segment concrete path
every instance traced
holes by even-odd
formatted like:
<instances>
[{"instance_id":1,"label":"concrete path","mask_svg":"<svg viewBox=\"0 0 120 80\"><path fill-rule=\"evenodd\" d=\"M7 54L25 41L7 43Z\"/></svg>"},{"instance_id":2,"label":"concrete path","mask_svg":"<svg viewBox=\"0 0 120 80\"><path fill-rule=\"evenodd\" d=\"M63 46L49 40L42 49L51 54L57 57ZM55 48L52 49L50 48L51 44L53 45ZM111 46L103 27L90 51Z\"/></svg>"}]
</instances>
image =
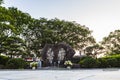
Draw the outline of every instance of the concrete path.
<instances>
[{"instance_id":1,"label":"concrete path","mask_svg":"<svg viewBox=\"0 0 120 80\"><path fill-rule=\"evenodd\" d=\"M90 69L86 69L82 70L80 69L78 70L20 70L14 71L16 70L12 71L14 70L9 71L11 70L1 70L0 73L0 80L120 80L120 70L118 69L94 69L88 70Z\"/></svg>"}]
</instances>

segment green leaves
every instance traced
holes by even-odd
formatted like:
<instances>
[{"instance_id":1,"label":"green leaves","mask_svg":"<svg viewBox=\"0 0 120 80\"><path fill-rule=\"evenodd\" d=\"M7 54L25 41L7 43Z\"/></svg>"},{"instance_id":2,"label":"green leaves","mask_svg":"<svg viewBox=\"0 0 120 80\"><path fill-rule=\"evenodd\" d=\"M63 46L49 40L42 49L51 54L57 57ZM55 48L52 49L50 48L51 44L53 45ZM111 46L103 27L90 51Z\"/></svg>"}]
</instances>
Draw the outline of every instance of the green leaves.
<instances>
[{"instance_id":1,"label":"green leaves","mask_svg":"<svg viewBox=\"0 0 120 80\"><path fill-rule=\"evenodd\" d=\"M120 54L120 30L115 30L115 31L110 33L109 36L104 38L102 42L103 45L106 46L106 52L110 54Z\"/></svg>"},{"instance_id":2,"label":"green leaves","mask_svg":"<svg viewBox=\"0 0 120 80\"><path fill-rule=\"evenodd\" d=\"M90 40L90 35L91 33L88 28L87 28L84 26L82 26L74 22L70 22L62 20L57 19L57 18L49 20L41 18L41 19L36 21L34 25L34 26L36 26L31 29L35 32L31 33L35 35L34 36L37 38L39 37L39 38L41 37L42 38L42 42L43 46L47 43L51 43L53 44L61 42L67 42L67 43L72 45L73 47L77 47L79 46L75 46L78 44L84 41L88 41L92 43ZM81 40L84 38L84 40L82 41ZM88 37L89 35L89 38L86 37ZM93 38L92 36L91 38Z\"/></svg>"},{"instance_id":3,"label":"green leaves","mask_svg":"<svg viewBox=\"0 0 120 80\"><path fill-rule=\"evenodd\" d=\"M18 34L19 34L23 31L24 27L26 27L30 22L31 16L29 14L25 13L24 13L16 8L12 7L9 7L10 16L14 19L9 23L13 25L14 25L15 28Z\"/></svg>"},{"instance_id":4,"label":"green leaves","mask_svg":"<svg viewBox=\"0 0 120 80\"><path fill-rule=\"evenodd\" d=\"M43 48L45 44L55 44L61 42L66 42L66 43L71 45L72 47L76 49L83 48L87 45L89 44L87 43L91 44L95 42L93 37L91 35L91 31L86 27L74 22L64 21L66 20L60 20L56 18L55 19L51 19L49 20L45 18L35 19L31 17L28 13L25 13L21 11L16 8L12 7L7 8L0 6L0 39L3 41L0 43L2 46L1 54L2 53L8 53L12 54L12 53L16 54L21 52L21 47L23 50L23 45L26 45L24 46L25 48L24 53L28 53L31 54L31 51L37 54L39 54L41 49ZM0 2L1 4L2 0ZM1 39L3 38L4 40ZM3 51L5 52L2 52Z\"/></svg>"},{"instance_id":5,"label":"green leaves","mask_svg":"<svg viewBox=\"0 0 120 80\"><path fill-rule=\"evenodd\" d=\"M21 55L23 53L24 49L21 47L25 47L22 45L24 44L23 40L18 37L10 36L12 37L9 37L5 38L3 42L2 43L2 47L1 45L2 49L4 49L3 53L5 53L7 55Z\"/></svg>"},{"instance_id":6,"label":"green leaves","mask_svg":"<svg viewBox=\"0 0 120 80\"><path fill-rule=\"evenodd\" d=\"M3 0L0 0L0 6L3 2Z\"/></svg>"}]
</instances>

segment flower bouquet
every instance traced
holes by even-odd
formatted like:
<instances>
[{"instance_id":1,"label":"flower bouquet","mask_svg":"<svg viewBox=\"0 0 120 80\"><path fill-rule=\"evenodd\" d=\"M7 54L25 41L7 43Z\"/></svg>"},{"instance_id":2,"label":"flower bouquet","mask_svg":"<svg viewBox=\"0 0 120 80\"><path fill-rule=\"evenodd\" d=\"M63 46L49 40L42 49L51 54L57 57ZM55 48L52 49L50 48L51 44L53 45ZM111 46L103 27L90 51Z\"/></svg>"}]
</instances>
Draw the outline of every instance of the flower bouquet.
<instances>
[{"instance_id":1,"label":"flower bouquet","mask_svg":"<svg viewBox=\"0 0 120 80\"><path fill-rule=\"evenodd\" d=\"M31 61L30 66L32 69L36 69L38 64L38 62L32 62Z\"/></svg>"},{"instance_id":2,"label":"flower bouquet","mask_svg":"<svg viewBox=\"0 0 120 80\"><path fill-rule=\"evenodd\" d=\"M68 60L64 62L64 64L69 70L73 64L72 63L70 60Z\"/></svg>"}]
</instances>

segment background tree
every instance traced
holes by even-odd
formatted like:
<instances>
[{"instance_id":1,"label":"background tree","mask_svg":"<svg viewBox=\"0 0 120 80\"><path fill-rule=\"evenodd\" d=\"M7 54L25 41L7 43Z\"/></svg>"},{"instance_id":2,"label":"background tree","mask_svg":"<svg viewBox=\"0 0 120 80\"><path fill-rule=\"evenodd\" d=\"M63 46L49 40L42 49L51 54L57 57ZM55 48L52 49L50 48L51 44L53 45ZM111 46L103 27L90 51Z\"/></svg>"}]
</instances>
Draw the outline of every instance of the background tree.
<instances>
[{"instance_id":1,"label":"background tree","mask_svg":"<svg viewBox=\"0 0 120 80\"><path fill-rule=\"evenodd\" d=\"M86 46L95 42L94 38L91 36L91 32L87 27L83 26L80 25L74 22L72 22L56 19L58 18L48 20L44 18L40 18L39 20L35 19L34 18L32 23L25 32L26 36L27 34L26 39L28 38L27 42L28 42L30 49L31 50L35 52L36 53L40 53L40 48L42 49L45 45L46 44L56 44L62 42L64 42L71 45L73 48L77 49L82 48Z\"/></svg>"},{"instance_id":2,"label":"background tree","mask_svg":"<svg viewBox=\"0 0 120 80\"><path fill-rule=\"evenodd\" d=\"M11 17L14 19L9 22L11 23L9 24L14 25L16 32L17 30L17 35L21 35L22 37L22 33L25 28L28 28L28 26L30 23L31 16L27 13L25 13L21 11L16 8L13 7L9 7L8 9ZM14 35L15 35L15 34L14 33Z\"/></svg>"},{"instance_id":3,"label":"background tree","mask_svg":"<svg viewBox=\"0 0 120 80\"><path fill-rule=\"evenodd\" d=\"M5 46L3 43L6 41L6 43L10 42L9 40L7 41L7 39L12 38L10 37L15 37L23 40L24 43L25 41L26 49L27 53L29 54L34 53L38 55L40 55L40 51L45 45L46 44L56 44L62 42L64 42L71 45L74 49L82 49L86 47L86 46L91 44L95 42L94 38L91 35L91 31L86 27L79 24L75 22L73 22L62 20L56 19L58 18L47 20L49 19L43 18L37 19L31 18L31 16L27 13L25 13L21 11L16 8L12 7L7 8L0 6L0 41L1 41L0 44L1 49L0 52L3 53L5 52L1 52L4 50L3 46ZM10 45L6 45L6 47ZM2 0L1 1L0 3L2 3Z\"/></svg>"},{"instance_id":4,"label":"background tree","mask_svg":"<svg viewBox=\"0 0 120 80\"><path fill-rule=\"evenodd\" d=\"M1 35L7 35L8 37L8 33L10 36L10 32L14 32L15 34L15 27L9 23L12 21L13 21L12 15L11 17L9 11L9 10L4 7L1 7L0 5L0 29Z\"/></svg>"},{"instance_id":5,"label":"background tree","mask_svg":"<svg viewBox=\"0 0 120 80\"><path fill-rule=\"evenodd\" d=\"M87 56L91 56L95 58L97 58L97 55L101 54L103 49L104 49L104 47L98 44L94 44L94 45L86 47L85 52L85 53Z\"/></svg>"},{"instance_id":6,"label":"background tree","mask_svg":"<svg viewBox=\"0 0 120 80\"><path fill-rule=\"evenodd\" d=\"M4 41L3 43L2 41L2 47L4 54L5 54L11 57L12 59L14 56L18 56L22 55L20 56L24 55L24 53L25 49L23 40L18 37L10 36L11 37L7 37Z\"/></svg>"},{"instance_id":7,"label":"background tree","mask_svg":"<svg viewBox=\"0 0 120 80\"><path fill-rule=\"evenodd\" d=\"M4 7L0 6L0 34L1 32L0 37L0 53L9 54L7 53L12 54L14 54L19 52L20 54L20 49L19 51L18 48L18 47L22 49L23 47L24 46L20 45L20 43L18 43L21 39L22 42L21 41L21 45L22 43L23 42L25 42L25 40L23 36L24 36L24 32L26 28L27 30L29 23L30 25L31 17L29 14L25 13L24 13L16 8L12 7L9 7L8 9ZM25 52L21 52L22 53L27 53ZM19 44L19 46L16 45L18 45ZM27 48L26 49L27 51Z\"/></svg>"},{"instance_id":8,"label":"background tree","mask_svg":"<svg viewBox=\"0 0 120 80\"><path fill-rule=\"evenodd\" d=\"M3 2L3 0L0 0L0 6Z\"/></svg>"},{"instance_id":9,"label":"background tree","mask_svg":"<svg viewBox=\"0 0 120 80\"><path fill-rule=\"evenodd\" d=\"M3 45L2 45L4 41L5 41L7 37L11 35L11 31L13 33L16 33L15 27L14 26L10 24L10 21L14 20L13 19L10 15L9 10L4 7L0 6L0 53L2 53L4 49L3 50Z\"/></svg>"},{"instance_id":10,"label":"background tree","mask_svg":"<svg viewBox=\"0 0 120 80\"><path fill-rule=\"evenodd\" d=\"M16 36L20 38L25 42L26 46L25 45L26 49L26 52L23 53L27 53L28 57L29 56L31 51L32 51L30 48L31 42L29 42L30 40L29 36L30 38L31 36L31 32L29 32L29 28L31 24L32 25L33 24L32 20L33 20L29 14L27 13L25 13L21 11L16 8L12 7L9 7L9 13L10 11L12 18L13 16L13 21L12 21L9 23L15 26L15 30L17 31L17 34L12 33L14 34L11 35Z\"/></svg>"},{"instance_id":11,"label":"background tree","mask_svg":"<svg viewBox=\"0 0 120 80\"><path fill-rule=\"evenodd\" d=\"M120 30L115 30L115 31L110 33L109 36L104 38L102 42L102 46L103 44L106 48L106 52L109 54L120 54Z\"/></svg>"}]
</instances>

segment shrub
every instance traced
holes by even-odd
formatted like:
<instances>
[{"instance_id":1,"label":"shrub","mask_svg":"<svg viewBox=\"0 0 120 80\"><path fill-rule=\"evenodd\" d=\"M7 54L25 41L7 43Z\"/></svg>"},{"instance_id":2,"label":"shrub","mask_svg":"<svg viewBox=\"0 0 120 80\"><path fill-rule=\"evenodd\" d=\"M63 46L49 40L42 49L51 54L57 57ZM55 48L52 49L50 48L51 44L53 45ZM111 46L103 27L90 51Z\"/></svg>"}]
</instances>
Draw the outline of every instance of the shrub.
<instances>
[{"instance_id":1,"label":"shrub","mask_svg":"<svg viewBox=\"0 0 120 80\"><path fill-rule=\"evenodd\" d=\"M112 56L102 57L104 58L99 58L98 61L100 62L99 67L102 68L116 67L120 67L120 55L110 55Z\"/></svg>"},{"instance_id":2,"label":"shrub","mask_svg":"<svg viewBox=\"0 0 120 80\"><path fill-rule=\"evenodd\" d=\"M76 56L72 58L72 62L78 64L80 60L80 56Z\"/></svg>"},{"instance_id":3,"label":"shrub","mask_svg":"<svg viewBox=\"0 0 120 80\"><path fill-rule=\"evenodd\" d=\"M5 66L0 64L0 69L4 69L5 67Z\"/></svg>"},{"instance_id":4,"label":"shrub","mask_svg":"<svg viewBox=\"0 0 120 80\"><path fill-rule=\"evenodd\" d=\"M25 61L23 59L19 58L15 58L11 59L7 62L6 67L9 69L21 69L25 68L26 64L27 65Z\"/></svg>"},{"instance_id":5,"label":"shrub","mask_svg":"<svg viewBox=\"0 0 120 80\"><path fill-rule=\"evenodd\" d=\"M38 62L31 62L30 65L30 67L37 67L38 66Z\"/></svg>"},{"instance_id":6,"label":"shrub","mask_svg":"<svg viewBox=\"0 0 120 80\"><path fill-rule=\"evenodd\" d=\"M72 66L72 68L80 68L80 64L75 64L75 62Z\"/></svg>"},{"instance_id":7,"label":"shrub","mask_svg":"<svg viewBox=\"0 0 120 80\"><path fill-rule=\"evenodd\" d=\"M97 66L97 60L93 58L89 57L88 57L86 58L85 58L79 62L80 66L80 67L85 68L96 68Z\"/></svg>"},{"instance_id":8,"label":"shrub","mask_svg":"<svg viewBox=\"0 0 120 80\"><path fill-rule=\"evenodd\" d=\"M93 58L90 56L83 56L79 59L82 60L83 60L87 58Z\"/></svg>"},{"instance_id":9,"label":"shrub","mask_svg":"<svg viewBox=\"0 0 120 80\"><path fill-rule=\"evenodd\" d=\"M89 57L84 57L80 60L79 65L80 63L80 67L85 68L97 68L95 67L103 68L107 68L120 67L120 55L112 55L110 56L109 56L101 58L96 59Z\"/></svg>"},{"instance_id":10,"label":"shrub","mask_svg":"<svg viewBox=\"0 0 120 80\"><path fill-rule=\"evenodd\" d=\"M118 62L116 58L109 58L107 59L108 65L108 67L117 67L118 63L117 65Z\"/></svg>"},{"instance_id":11,"label":"shrub","mask_svg":"<svg viewBox=\"0 0 120 80\"><path fill-rule=\"evenodd\" d=\"M98 61L99 62L98 65L99 68L107 68L108 67L108 63L106 59L104 58L99 58Z\"/></svg>"},{"instance_id":12,"label":"shrub","mask_svg":"<svg viewBox=\"0 0 120 80\"><path fill-rule=\"evenodd\" d=\"M1 65L5 66L7 62L9 59L8 57L4 56L0 56L0 65Z\"/></svg>"}]
</instances>

